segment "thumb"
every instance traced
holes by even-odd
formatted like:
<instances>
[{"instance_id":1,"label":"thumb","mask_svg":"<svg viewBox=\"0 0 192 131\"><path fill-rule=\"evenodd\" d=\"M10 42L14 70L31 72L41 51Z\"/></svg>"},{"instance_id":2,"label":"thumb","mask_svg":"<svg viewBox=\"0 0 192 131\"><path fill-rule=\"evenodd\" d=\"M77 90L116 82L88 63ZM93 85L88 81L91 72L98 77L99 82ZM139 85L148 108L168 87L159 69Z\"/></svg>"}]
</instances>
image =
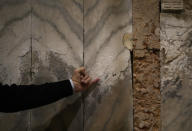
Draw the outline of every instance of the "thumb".
<instances>
[{"instance_id":1,"label":"thumb","mask_svg":"<svg viewBox=\"0 0 192 131\"><path fill-rule=\"evenodd\" d=\"M81 67L75 70L80 73L84 73L85 71L85 67Z\"/></svg>"}]
</instances>

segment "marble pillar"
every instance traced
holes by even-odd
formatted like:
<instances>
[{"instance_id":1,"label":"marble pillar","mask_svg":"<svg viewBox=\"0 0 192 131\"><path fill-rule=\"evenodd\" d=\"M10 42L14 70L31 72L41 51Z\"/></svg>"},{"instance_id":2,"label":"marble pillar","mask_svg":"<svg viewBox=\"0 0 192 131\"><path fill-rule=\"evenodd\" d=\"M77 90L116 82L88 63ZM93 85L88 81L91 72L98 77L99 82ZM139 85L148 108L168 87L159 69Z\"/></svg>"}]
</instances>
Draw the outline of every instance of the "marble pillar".
<instances>
[{"instance_id":1,"label":"marble pillar","mask_svg":"<svg viewBox=\"0 0 192 131\"><path fill-rule=\"evenodd\" d=\"M161 19L160 23L161 27L161 88L162 96L161 113L162 127L162 131L190 131L192 128L192 108L191 104L192 100L191 94L192 96L192 15L186 12L181 14L171 14L161 13L160 19Z\"/></svg>"},{"instance_id":2,"label":"marble pillar","mask_svg":"<svg viewBox=\"0 0 192 131\"><path fill-rule=\"evenodd\" d=\"M93 78L98 77L101 79L100 83L92 88L90 92L84 94L84 103L85 131L129 131L133 130L132 127L132 85L131 64L130 51L123 46L122 40L124 33L132 33L132 7L131 0L89 0L84 0L84 42L84 62L85 66L90 74Z\"/></svg>"}]
</instances>

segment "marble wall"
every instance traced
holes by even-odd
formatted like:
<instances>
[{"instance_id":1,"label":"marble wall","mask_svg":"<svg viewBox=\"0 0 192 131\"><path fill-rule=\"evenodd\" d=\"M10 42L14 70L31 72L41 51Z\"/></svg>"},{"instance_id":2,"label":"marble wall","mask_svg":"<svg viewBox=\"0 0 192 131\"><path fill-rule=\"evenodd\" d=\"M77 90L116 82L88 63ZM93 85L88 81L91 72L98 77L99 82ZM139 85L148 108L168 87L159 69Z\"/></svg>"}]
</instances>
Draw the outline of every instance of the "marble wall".
<instances>
[{"instance_id":1,"label":"marble wall","mask_svg":"<svg viewBox=\"0 0 192 131\"><path fill-rule=\"evenodd\" d=\"M32 51L32 75L33 83L43 83L49 81L59 81L65 79L70 78L72 74L74 68L81 66L83 63L83 12L81 11L82 5L82 1L76 1L76 2L69 0L31 0L31 21ZM43 107L36 109L31 111L31 127L32 131L54 130L58 131L69 130L83 130L83 124L82 113L80 93L69 98L64 99L56 103Z\"/></svg>"},{"instance_id":2,"label":"marble wall","mask_svg":"<svg viewBox=\"0 0 192 131\"><path fill-rule=\"evenodd\" d=\"M52 82L70 78L74 69L80 66L84 65L92 77L100 77L100 83L96 85L86 92L82 94L76 94L71 97L63 99L59 101L49 105L34 109L15 113L0 113L0 131L62 131L66 130L71 131L84 130L88 131L111 130L132 130L132 82L130 52L123 45L122 40L124 33L132 33L132 13L131 0L95 0L91 1L87 0L0 0L0 82L4 83L29 84L33 83L38 84L46 82Z\"/></svg>"},{"instance_id":3,"label":"marble wall","mask_svg":"<svg viewBox=\"0 0 192 131\"><path fill-rule=\"evenodd\" d=\"M162 127L162 131L190 131L192 128L192 108L191 104L192 100L191 94L192 94L192 63L192 12L191 14L192 8L192 4L189 0L186 6L191 8L185 8L185 11L180 14L162 13L160 17L161 32L160 37L161 35L161 88L162 96L161 113Z\"/></svg>"},{"instance_id":4,"label":"marble wall","mask_svg":"<svg viewBox=\"0 0 192 131\"><path fill-rule=\"evenodd\" d=\"M0 0L0 81L4 84L9 84L13 83L22 84L27 84L31 81L30 73L31 59L30 61L31 56L30 52L31 48L30 39L30 24L31 26L30 3L26 0L21 0L17 1L9 0ZM28 130L29 125L28 121L30 117L30 113L28 111L25 111L21 112L8 114L4 113L0 113L0 130L3 131L24 131Z\"/></svg>"},{"instance_id":5,"label":"marble wall","mask_svg":"<svg viewBox=\"0 0 192 131\"><path fill-rule=\"evenodd\" d=\"M132 33L132 9L131 7L132 5L130 0L94 0L92 1L88 0L84 0L84 28L85 32L84 37L85 37L84 50L84 60L85 66L92 77L97 77L101 78L100 85L96 86L89 94L85 94L85 130L88 131L127 131L132 130L132 81L131 68L130 51L123 46L122 40L124 33Z\"/></svg>"}]
</instances>

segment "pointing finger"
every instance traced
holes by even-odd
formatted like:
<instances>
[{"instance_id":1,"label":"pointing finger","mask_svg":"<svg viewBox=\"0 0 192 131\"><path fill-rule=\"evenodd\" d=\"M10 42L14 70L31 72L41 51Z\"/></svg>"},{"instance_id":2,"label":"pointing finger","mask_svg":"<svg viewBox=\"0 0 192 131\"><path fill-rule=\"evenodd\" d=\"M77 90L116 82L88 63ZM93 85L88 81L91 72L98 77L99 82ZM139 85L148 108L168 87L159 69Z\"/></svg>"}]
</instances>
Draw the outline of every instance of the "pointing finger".
<instances>
[{"instance_id":1,"label":"pointing finger","mask_svg":"<svg viewBox=\"0 0 192 131\"><path fill-rule=\"evenodd\" d=\"M94 80L90 82L89 86L90 86L96 83L101 79L97 78L95 79Z\"/></svg>"}]
</instances>

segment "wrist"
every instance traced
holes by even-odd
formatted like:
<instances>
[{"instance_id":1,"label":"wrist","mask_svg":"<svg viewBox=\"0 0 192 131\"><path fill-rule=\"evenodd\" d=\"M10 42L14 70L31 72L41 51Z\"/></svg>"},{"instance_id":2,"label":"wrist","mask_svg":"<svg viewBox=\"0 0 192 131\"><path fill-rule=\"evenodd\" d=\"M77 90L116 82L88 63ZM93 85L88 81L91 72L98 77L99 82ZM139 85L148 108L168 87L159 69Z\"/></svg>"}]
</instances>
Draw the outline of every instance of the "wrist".
<instances>
[{"instance_id":1,"label":"wrist","mask_svg":"<svg viewBox=\"0 0 192 131\"><path fill-rule=\"evenodd\" d=\"M73 93L75 93L75 88L74 83L72 79L69 79L70 82L72 87Z\"/></svg>"}]
</instances>

